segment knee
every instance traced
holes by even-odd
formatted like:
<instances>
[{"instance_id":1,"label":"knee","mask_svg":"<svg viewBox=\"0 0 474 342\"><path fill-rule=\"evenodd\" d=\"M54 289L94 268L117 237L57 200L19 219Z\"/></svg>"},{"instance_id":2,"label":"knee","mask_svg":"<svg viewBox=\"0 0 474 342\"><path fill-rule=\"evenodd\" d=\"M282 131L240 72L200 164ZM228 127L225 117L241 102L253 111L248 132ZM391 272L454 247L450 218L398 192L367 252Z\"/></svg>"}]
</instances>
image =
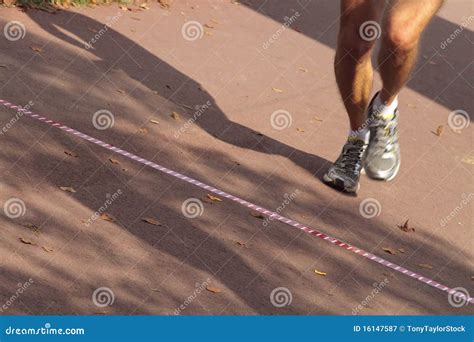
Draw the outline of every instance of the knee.
<instances>
[{"instance_id":1,"label":"knee","mask_svg":"<svg viewBox=\"0 0 474 342\"><path fill-rule=\"evenodd\" d=\"M384 29L383 38L384 43L395 53L403 53L408 52L412 50L417 46L419 38L419 33L417 29L412 25L408 22L400 20L393 19L389 21Z\"/></svg>"},{"instance_id":2,"label":"knee","mask_svg":"<svg viewBox=\"0 0 474 342\"><path fill-rule=\"evenodd\" d=\"M371 40L363 39L360 34L357 25L348 25L341 28L338 38L338 49L344 54L348 54L357 60L362 59L371 53L375 43L375 39Z\"/></svg>"}]
</instances>

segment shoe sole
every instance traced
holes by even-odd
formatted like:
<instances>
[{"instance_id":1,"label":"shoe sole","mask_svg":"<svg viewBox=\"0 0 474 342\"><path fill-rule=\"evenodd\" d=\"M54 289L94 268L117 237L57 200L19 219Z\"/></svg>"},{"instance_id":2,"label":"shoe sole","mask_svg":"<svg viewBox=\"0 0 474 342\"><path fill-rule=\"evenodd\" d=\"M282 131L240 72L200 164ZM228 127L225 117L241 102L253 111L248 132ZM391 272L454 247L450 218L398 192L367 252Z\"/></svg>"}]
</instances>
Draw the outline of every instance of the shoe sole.
<instances>
[{"instance_id":1,"label":"shoe sole","mask_svg":"<svg viewBox=\"0 0 474 342\"><path fill-rule=\"evenodd\" d=\"M323 175L323 180L328 184L332 185L332 187L339 191L348 193L353 194L357 194L357 193L360 188L360 184L358 183L357 182L357 187L354 189L349 189L344 186L344 182L342 180L338 179L332 179L326 174Z\"/></svg>"}]
</instances>

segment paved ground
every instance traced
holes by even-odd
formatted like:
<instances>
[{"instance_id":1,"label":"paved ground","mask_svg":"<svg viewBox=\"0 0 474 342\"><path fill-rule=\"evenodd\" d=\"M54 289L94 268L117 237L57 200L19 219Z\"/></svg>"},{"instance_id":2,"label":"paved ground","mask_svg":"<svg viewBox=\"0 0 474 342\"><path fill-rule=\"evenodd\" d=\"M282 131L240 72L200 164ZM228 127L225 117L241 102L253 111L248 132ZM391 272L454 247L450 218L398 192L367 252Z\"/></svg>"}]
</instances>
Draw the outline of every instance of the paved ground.
<instances>
[{"instance_id":1,"label":"paved ground","mask_svg":"<svg viewBox=\"0 0 474 342\"><path fill-rule=\"evenodd\" d=\"M345 196L325 186L320 179L329 162L337 156L348 127L335 84L332 68L339 9L337 1L250 1L240 4L215 0L204 2L196 0L175 2L168 11L154 4L147 11L125 12L116 6L65 11L53 15L45 12L2 9L1 27L15 19L26 28L25 38L13 42L1 37L1 98L23 105L32 100L32 110L103 140L275 211L289 196L294 197L281 213L452 287L462 287L473 294L473 125L456 132L447 125L449 113L457 109L473 114L472 20L444 50L439 47L473 11L469 1L451 1L436 17L425 34L415 74L401 95L401 121L402 169L393 183L373 182L364 177L358 197ZM267 227L245 208L229 201L203 204L203 215L192 219L184 216L181 207L186 198L206 199L206 192L23 116L1 135L1 203L17 197L24 202L25 214L15 219L0 215L0 304L5 303L1 314L172 314L182 305L180 314L352 314L359 304L358 314L467 314L473 306L451 307L446 294L273 220ZM192 20L205 24L202 38L191 42L182 38L182 24ZM112 128L100 131L93 126L92 115L103 108L113 113L115 122ZM270 302L271 291L280 286L291 291L292 303L279 309ZM101 309L92 302L94 289L109 287L114 295L114 303ZM291 114L291 126L280 131L271 126L271 113L283 109ZM367 197L380 203L378 217L364 218L358 207ZM107 211L116 221L100 219L84 224L112 196L113 200ZM193 117L195 105L211 105L195 122L185 129L185 121ZM9 122L15 112L0 108L2 126ZM405 233L397 227L408 219L415 232ZM282 29L282 23L299 12L290 29ZM160 227L141 221L146 216L160 221ZM89 50L84 47L96 33L101 35ZM374 295L375 282L387 284ZM17 286L32 279L20 295ZM61 190L59 186L75 188L75 193ZM441 124L444 128L440 137L434 133ZM104 34L104 22L111 24Z\"/></svg>"}]
</instances>

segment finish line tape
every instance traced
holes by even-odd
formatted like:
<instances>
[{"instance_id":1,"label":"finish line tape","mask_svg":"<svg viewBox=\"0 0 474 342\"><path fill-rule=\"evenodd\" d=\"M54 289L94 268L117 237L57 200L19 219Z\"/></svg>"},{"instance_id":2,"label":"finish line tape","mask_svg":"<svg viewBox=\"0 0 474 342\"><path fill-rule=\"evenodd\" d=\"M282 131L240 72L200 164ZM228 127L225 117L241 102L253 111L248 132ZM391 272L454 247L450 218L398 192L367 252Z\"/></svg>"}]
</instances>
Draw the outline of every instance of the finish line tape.
<instances>
[{"instance_id":1,"label":"finish line tape","mask_svg":"<svg viewBox=\"0 0 474 342\"><path fill-rule=\"evenodd\" d=\"M447 292L454 302L474 303L474 298L469 296L466 289L462 288L450 288L431 279L418 274L373 254L306 226L298 222L256 205L233 195L220 190L162 166L92 137L74 129L22 108L16 105L0 99L0 104L29 116L37 120L58 128L69 133L133 160L150 167L216 194L229 199L269 217L301 230L308 234L312 235L380 264L390 268L398 272L445 292Z\"/></svg>"}]
</instances>

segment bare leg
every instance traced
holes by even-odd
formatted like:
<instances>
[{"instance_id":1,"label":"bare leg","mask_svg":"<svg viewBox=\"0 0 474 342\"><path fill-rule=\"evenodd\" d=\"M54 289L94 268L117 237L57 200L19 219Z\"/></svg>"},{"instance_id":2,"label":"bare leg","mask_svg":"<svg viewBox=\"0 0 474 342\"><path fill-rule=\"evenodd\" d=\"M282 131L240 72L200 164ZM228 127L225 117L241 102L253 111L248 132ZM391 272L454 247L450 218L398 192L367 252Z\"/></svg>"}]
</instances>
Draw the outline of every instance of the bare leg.
<instances>
[{"instance_id":1,"label":"bare leg","mask_svg":"<svg viewBox=\"0 0 474 342\"><path fill-rule=\"evenodd\" d=\"M373 74L371 59L371 53L376 39L370 40L363 40L359 32L361 25L369 21L379 22L382 16L383 10L385 5L385 1L377 0L341 0L341 14L340 27L334 64L337 84L350 120L350 125L352 130L357 130L363 124L366 119L366 110L372 86Z\"/></svg>"},{"instance_id":2,"label":"bare leg","mask_svg":"<svg viewBox=\"0 0 474 342\"><path fill-rule=\"evenodd\" d=\"M390 104L408 80L411 71L416 61L419 40L422 32L428 23L442 5L443 0L390 0L384 16L382 28L383 34L382 44L378 59L381 77L383 82L383 88L379 96L383 103Z\"/></svg>"}]
</instances>

